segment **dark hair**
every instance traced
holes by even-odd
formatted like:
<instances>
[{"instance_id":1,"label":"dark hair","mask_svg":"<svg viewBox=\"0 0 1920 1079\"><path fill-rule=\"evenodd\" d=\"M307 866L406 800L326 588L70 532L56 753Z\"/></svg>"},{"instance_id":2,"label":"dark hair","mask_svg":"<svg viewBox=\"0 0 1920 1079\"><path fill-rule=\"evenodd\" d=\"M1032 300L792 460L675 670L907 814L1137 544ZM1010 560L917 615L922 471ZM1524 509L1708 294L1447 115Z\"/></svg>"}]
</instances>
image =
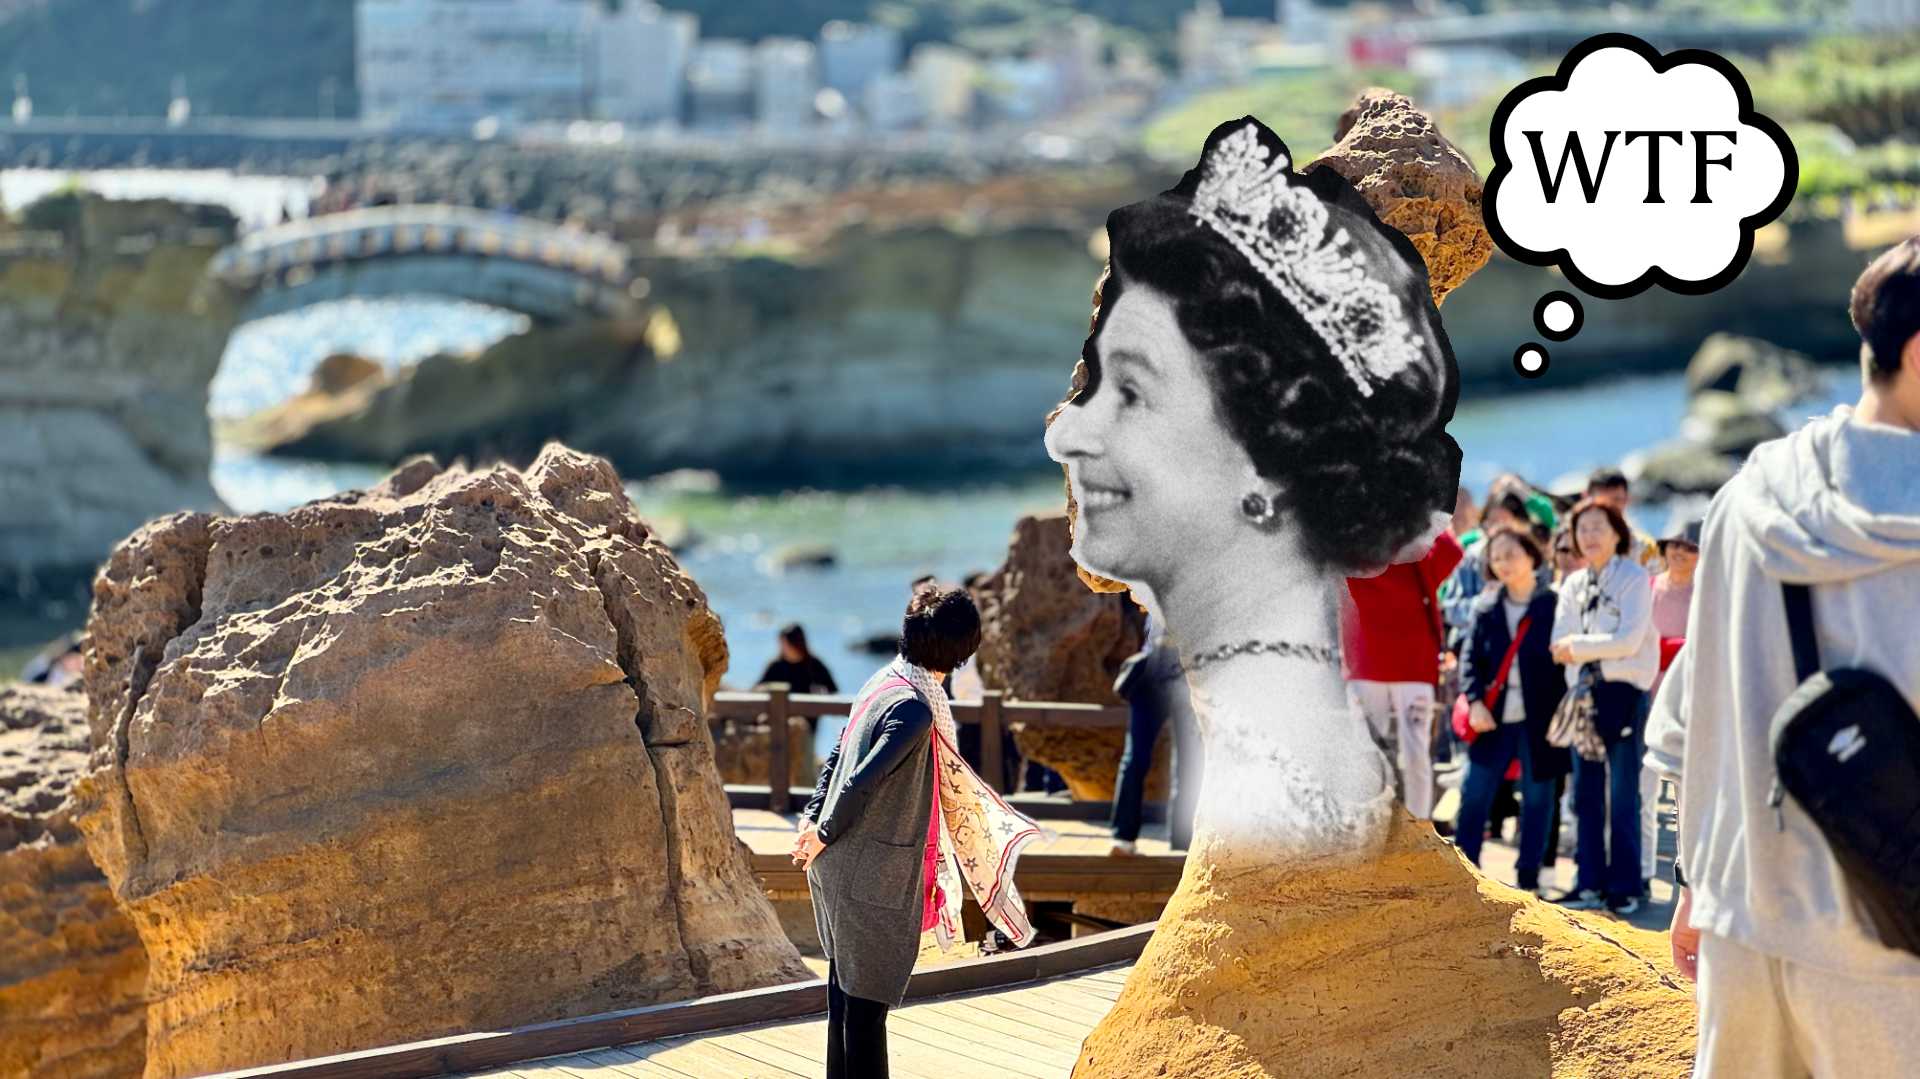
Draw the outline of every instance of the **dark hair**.
<instances>
[{"instance_id":1,"label":"dark hair","mask_svg":"<svg viewBox=\"0 0 1920 1079\"><path fill-rule=\"evenodd\" d=\"M1482 510L1481 515L1483 522L1498 508L1503 508L1518 520L1530 520L1524 500L1521 496L1509 490L1490 495Z\"/></svg>"},{"instance_id":2,"label":"dark hair","mask_svg":"<svg viewBox=\"0 0 1920 1079\"><path fill-rule=\"evenodd\" d=\"M1596 490L1631 489L1628 478L1618 468L1603 467L1593 471L1590 475L1585 490L1589 492Z\"/></svg>"},{"instance_id":3,"label":"dark hair","mask_svg":"<svg viewBox=\"0 0 1920 1079\"><path fill-rule=\"evenodd\" d=\"M803 629L799 623L789 623L779 630L779 638L783 641L793 645L804 654L808 653L808 643Z\"/></svg>"},{"instance_id":4,"label":"dark hair","mask_svg":"<svg viewBox=\"0 0 1920 1079\"><path fill-rule=\"evenodd\" d=\"M1519 545L1528 556L1536 569L1544 564L1545 556L1541 548L1530 531L1511 526L1505 526L1492 531L1486 538L1486 552L1490 561L1494 541L1504 538L1512 540Z\"/></svg>"},{"instance_id":5,"label":"dark hair","mask_svg":"<svg viewBox=\"0 0 1920 1079\"><path fill-rule=\"evenodd\" d=\"M978 609L966 590L929 585L918 588L910 600L903 620L900 641L900 654L910 662L931 671L952 672L978 650L983 635Z\"/></svg>"},{"instance_id":6,"label":"dark hair","mask_svg":"<svg viewBox=\"0 0 1920 1079\"><path fill-rule=\"evenodd\" d=\"M1626 555L1631 549L1631 530L1620 511L1610 504L1587 498L1576 504L1567 519L1567 529L1570 534L1574 532L1581 515L1591 510L1603 512L1617 537L1615 555ZM1577 539L1574 548L1578 551Z\"/></svg>"},{"instance_id":7,"label":"dark hair","mask_svg":"<svg viewBox=\"0 0 1920 1079\"><path fill-rule=\"evenodd\" d=\"M1201 172L1197 167L1166 193L1113 211L1106 224L1112 253L1094 330L1082 349L1087 375L1082 393L1097 392L1100 378L1096 339L1117 298L1130 286L1148 286L1166 297L1213 390L1216 412L1262 476L1279 486L1280 506L1299 528L1306 555L1322 565L1349 568L1381 564L1428 527L1433 512L1452 513L1458 491L1461 450L1445 429L1458 397L1458 367L1433 303L1424 261L1403 233L1382 224L1351 184L1330 168L1285 174L1288 183L1308 188L1328 209L1327 233L1344 228L1365 262L1397 258L1410 272L1394 291L1415 330L1427 343L1427 359L1372 384L1372 396L1364 396L1311 325L1225 236L1189 215ZM1209 136L1206 149L1250 123L1271 152L1288 154L1282 140L1248 116L1222 125Z\"/></svg>"},{"instance_id":8,"label":"dark hair","mask_svg":"<svg viewBox=\"0 0 1920 1079\"><path fill-rule=\"evenodd\" d=\"M1851 293L1849 311L1851 322L1861 338L1861 360L1865 373L1876 383L1886 383L1898 373L1905 344L1920 330L1920 236L1907 239L1874 259L1856 280Z\"/></svg>"}]
</instances>

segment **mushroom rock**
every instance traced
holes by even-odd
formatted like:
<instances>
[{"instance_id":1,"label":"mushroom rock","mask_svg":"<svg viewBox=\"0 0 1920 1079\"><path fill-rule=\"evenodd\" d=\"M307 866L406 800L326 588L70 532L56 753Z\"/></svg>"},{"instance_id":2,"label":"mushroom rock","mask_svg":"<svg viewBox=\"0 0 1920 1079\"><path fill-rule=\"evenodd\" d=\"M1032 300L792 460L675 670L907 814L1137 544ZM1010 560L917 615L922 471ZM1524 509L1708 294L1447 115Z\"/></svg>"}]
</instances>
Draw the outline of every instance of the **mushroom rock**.
<instances>
[{"instance_id":1,"label":"mushroom rock","mask_svg":"<svg viewBox=\"0 0 1920 1079\"><path fill-rule=\"evenodd\" d=\"M720 624L701 591L639 519L608 462L554 444L528 468L442 469L430 459L409 460L380 484L276 513L237 518L186 513L152 522L119 546L96 579L85 673L95 748L90 772L75 788L78 824L149 953L146 1073L154 1079L265 1064L808 978L741 854L707 734L705 711L728 660Z\"/></svg>"},{"instance_id":2,"label":"mushroom rock","mask_svg":"<svg viewBox=\"0 0 1920 1079\"><path fill-rule=\"evenodd\" d=\"M13 683L0 688L0 1075L59 1077L63 1079L122 1079L140 1074L144 1065L147 956L133 927L89 853L71 818L70 788L88 765L87 700L77 685L64 689Z\"/></svg>"},{"instance_id":3,"label":"mushroom rock","mask_svg":"<svg viewBox=\"0 0 1920 1079\"><path fill-rule=\"evenodd\" d=\"M1344 176L1364 196L1381 220L1406 234L1426 262L1435 305L1488 261L1494 246L1481 214L1482 185L1469 159L1440 132L1431 117L1418 109L1408 97L1389 90L1373 88L1362 91L1337 122L1334 145L1313 161L1309 168L1330 168Z\"/></svg>"},{"instance_id":4,"label":"mushroom rock","mask_svg":"<svg viewBox=\"0 0 1920 1079\"><path fill-rule=\"evenodd\" d=\"M1113 1008L1083 1043L1074 1079L1158 1075L1205 1079L1281 1076L1387 1075L1412 1077L1678 1079L1692 1072L1695 1015L1691 989L1671 966L1665 934L1642 931L1598 914L1579 916L1482 877L1425 825L1399 811L1377 855L1287 862L1201 846Z\"/></svg>"},{"instance_id":5,"label":"mushroom rock","mask_svg":"<svg viewBox=\"0 0 1920 1079\"><path fill-rule=\"evenodd\" d=\"M1015 699L1068 701L1112 705L1122 703L1111 690L1121 662L1140 648L1143 639L1141 615L1127 595L1094 593L1085 586L1071 557L1068 518L1064 513L1024 517L1016 523L1005 563L973 590L982 616L983 636L977 659L983 682ZM1125 732L1119 730L1033 728L1015 724L1015 741L1023 754L1059 771L1077 800L1111 800ZM1166 749L1161 748L1149 784L1149 797L1165 797Z\"/></svg>"}]
</instances>

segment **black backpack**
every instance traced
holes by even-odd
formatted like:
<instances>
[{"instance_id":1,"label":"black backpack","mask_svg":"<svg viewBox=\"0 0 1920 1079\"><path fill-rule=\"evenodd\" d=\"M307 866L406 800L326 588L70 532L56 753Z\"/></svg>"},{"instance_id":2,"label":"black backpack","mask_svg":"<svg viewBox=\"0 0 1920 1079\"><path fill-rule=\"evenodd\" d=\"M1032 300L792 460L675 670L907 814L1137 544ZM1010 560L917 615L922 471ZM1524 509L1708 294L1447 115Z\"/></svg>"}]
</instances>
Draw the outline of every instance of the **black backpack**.
<instances>
[{"instance_id":1,"label":"black backpack","mask_svg":"<svg viewBox=\"0 0 1920 1079\"><path fill-rule=\"evenodd\" d=\"M1862 668L1820 669L1808 585L1783 584L1788 628L1800 685L1774 715L1769 736L1777 775L1769 801L1784 829L1780 805L1788 793L1821 831L1884 944L1920 955L1920 721L1898 688L1876 672Z\"/></svg>"}]
</instances>

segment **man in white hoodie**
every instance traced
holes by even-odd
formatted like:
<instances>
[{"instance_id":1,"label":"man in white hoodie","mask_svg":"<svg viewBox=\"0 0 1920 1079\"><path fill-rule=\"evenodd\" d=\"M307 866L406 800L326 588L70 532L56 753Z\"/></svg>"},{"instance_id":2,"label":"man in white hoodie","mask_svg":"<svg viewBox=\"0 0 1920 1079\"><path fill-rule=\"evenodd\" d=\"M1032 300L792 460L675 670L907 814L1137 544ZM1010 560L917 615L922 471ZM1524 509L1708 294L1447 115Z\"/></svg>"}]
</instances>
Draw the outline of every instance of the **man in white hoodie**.
<instances>
[{"instance_id":1,"label":"man in white hoodie","mask_svg":"<svg viewBox=\"0 0 1920 1079\"><path fill-rule=\"evenodd\" d=\"M1782 582L1810 584L1818 647L1824 667L1868 666L1890 679L1920 709L1920 241L1917 236L1875 260L1854 286L1849 313L1862 338L1863 394L1854 408L1842 407L1783 438L1761 445L1714 500L1704 525L1687 638L1652 707L1647 763L1680 780L1680 890L1673 927L1674 961L1698 982L1699 1036L1695 1079L1920 1076L1920 958L1880 942L1816 826L1788 798L1778 818L1767 800L1775 775L1769 744L1769 721L1797 684L1782 601Z\"/></svg>"}]
</instances>

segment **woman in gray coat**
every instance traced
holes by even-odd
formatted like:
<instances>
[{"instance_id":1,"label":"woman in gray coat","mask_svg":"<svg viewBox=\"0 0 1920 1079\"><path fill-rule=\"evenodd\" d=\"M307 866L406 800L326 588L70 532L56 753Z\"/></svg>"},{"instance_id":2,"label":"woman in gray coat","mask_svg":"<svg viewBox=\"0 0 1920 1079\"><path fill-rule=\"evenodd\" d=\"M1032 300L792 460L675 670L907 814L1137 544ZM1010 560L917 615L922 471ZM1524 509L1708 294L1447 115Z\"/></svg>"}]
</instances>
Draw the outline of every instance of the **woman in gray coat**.
<instances>
[{"instance_id":1,"label":"woman in gray coat","mask_svg":"<svg viewBox=\"0 0 1920 1079\"><path fill-rule=\"evenodd\" d=\"M828 1079L886 1079L886 1010L902 1001L924 929L933 929L944 947L958 934L959 881L964 875L989 918L1021 946L1034 936L1011 876L1020 848L1042 833L972 774L955 747L953 718L939 680L966 661L980 645L980 614L965 590L924 586L911 598L903 621L899 656L870 679L856 698L847 728L823 769L815 792L805 809L793 855L806 868L816 923L829 964Z\"/></svg>"}]
</instances>

